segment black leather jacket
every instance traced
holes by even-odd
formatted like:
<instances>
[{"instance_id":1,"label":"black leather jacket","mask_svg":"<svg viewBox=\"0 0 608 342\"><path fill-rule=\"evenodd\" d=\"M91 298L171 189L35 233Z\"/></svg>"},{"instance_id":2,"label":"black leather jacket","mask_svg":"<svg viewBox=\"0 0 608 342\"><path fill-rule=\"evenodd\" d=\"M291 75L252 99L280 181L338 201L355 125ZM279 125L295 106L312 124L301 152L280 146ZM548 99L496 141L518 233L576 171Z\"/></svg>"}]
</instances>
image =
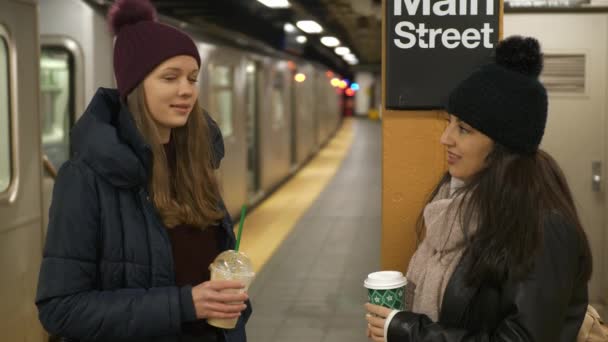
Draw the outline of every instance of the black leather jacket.
<instances>
[{"instance_id":1,"label":"black leather jacket","mask_svg":"<svg viewBox=\"0 0 608 342\"><path fill-rule=\"evenodd\" d=\"M464 256L450 279L443 298L439 321L434 323L425 315L405 311L397 313L388 325L387 342L444 342L486 341L517 342L575 342L585 314L588 302L586 281L578 278L581 262L581 254L578 235L574 227L565 223L556 215L552 215L546 220L542 245L538 252L532 272L522 281L507 281L498 287L485 284L475 288L468 287L464 279L469 257Z\"/></svg>"}]
</instances>

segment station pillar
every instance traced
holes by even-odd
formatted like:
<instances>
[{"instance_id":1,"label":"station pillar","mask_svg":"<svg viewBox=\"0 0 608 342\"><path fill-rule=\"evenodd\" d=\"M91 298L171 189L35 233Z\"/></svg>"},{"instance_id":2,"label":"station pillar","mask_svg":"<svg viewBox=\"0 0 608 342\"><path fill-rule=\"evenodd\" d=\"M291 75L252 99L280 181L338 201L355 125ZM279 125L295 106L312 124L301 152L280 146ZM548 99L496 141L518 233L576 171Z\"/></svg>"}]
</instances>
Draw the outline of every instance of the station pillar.
<instances>
[{"instance_id":1,"label":"station pillar","mask_svg":"<svg viewBox=\"0 0 608 342\"><path fill-rule=\"evenodd\" d=\"M439 110L403 110L387 109L387 75L395 75L400 70L391 70L391 66L387 61L387 45L394 40L387 36L387 5L399 6L399 12L405 13L407 6L414 7L414 3L402 0L383 0L382 7L382 178L382 217L381 266L382 270L396 270L406 272L409 262L417 247L416 223L425 202L447 168L446 152L439 140L446 126L446 112ZM458 17L457 23L477 25L479 20L487 20L491 22L492 32L491 40L494 44L502 37L503 7L503 0L486 0L484 1L471 1L470 4L478 4L484 6L478 13L488 14L483 18L466 13ZM472 69L471 62L464 58L462 63L454 62L454 68L463 71L462 64ZM473 53L484 54L492 50L480 43ZM435 24L452 25L454 21L446 23L441 16ZM399 60L391 62L393 66L401 67L406 61ZM435 83L439 88L446 85L440 80ZM436 77L439 72L433 69L429 74ZM412 20L411 17L402 17L406 20Z\"/></svg>"}]
</instances>

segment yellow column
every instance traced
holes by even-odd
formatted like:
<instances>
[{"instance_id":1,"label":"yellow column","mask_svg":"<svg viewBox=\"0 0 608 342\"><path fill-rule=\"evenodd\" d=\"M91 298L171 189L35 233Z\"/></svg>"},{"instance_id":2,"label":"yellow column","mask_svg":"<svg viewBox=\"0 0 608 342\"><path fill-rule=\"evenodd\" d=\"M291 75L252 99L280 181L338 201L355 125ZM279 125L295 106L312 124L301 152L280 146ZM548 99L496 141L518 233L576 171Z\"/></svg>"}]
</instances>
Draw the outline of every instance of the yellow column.
<instances>
[{"instance_id":1,"label":"yellow column","mask_svg":"<svg viewBox=\"0 0 608 342\"><path fill-rule=\"evenodd\" d=\"M443 111L407 111L389 110L385 109L386 41L386 21L382 20L382 98L383 102L382 125L383 130L382 143L383 154L382 163L382 227L381 266L383 270L399 270L405 272L416 247L417 240L416 231L416 221L428 196L447 168L445 151L439 142L440 137L446 124ZM499 23L499 39L502 39L503 3L501 0ZM385 20L386 13L386 0L384 0L382 13Z\"/></svg>"},{"instance_id":2,"label":"yellow column","mask_svg":"<svg viewBox=\"0 0 608 342\"><path fill-rule=\"evenodd\" d=\"M445 121L440 117L441 111L400 111L384 110L383 115L383 152L382 207L382 224L383 228L381 264L383 269L388 269L406 271L410 259L416 248L416 233L415 229L416 221L426 198L443 173L446 167L445 151L439 143L439 138L445 126Z\"/></svg>"}]
</instances>

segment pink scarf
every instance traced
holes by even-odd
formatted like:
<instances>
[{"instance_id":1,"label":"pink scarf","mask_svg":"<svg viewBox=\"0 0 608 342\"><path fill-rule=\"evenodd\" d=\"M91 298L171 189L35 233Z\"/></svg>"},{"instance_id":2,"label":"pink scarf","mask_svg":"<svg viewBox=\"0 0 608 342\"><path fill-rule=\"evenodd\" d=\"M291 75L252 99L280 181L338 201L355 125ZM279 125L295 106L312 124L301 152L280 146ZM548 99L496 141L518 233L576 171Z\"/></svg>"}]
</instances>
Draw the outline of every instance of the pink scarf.
<instances>
[{"instance_id":1,"label":"pink scarf","mask_svg":"<svg viewBox=\"0 0 608 342\"><path fill-rule=\"evenodd\" d=\"M465 238L461 228L460 220L456 220L456 210L462 199L463 195L453 196L454 192L462 185L462 181L453 178L449 186L442 187L435 198L424 209L423 215L426 228L426 235L411 259L407 273L408 282L414 288L413 305L409 307L411 311L428 315L434 322L438 319L445 290L453 272L462 257L463 249L461 245Z\"/></svg>"}]
</instances>

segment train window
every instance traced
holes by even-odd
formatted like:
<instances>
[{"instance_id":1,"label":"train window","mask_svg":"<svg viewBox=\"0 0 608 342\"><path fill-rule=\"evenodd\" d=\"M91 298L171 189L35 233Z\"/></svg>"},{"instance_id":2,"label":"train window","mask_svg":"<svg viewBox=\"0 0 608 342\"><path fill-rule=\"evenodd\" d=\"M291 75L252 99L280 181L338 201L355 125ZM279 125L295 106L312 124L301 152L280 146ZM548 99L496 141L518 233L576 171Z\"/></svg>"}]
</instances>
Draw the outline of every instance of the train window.
<instances>
[{"instance_id":1,"label":"train window","mask_svg":"<svg viewBox=\"0 0 608 342\"><path fill-rule=\"evenodd\" d=\"M273 83L272 94L273 118L273 126L278 127L282 127L285 119L284 96L285 80L284 78L285 76L283 72L277 71L275 74Z\"/></svg>"},{"instance_id":2,"label":"train window","mask_svg":"<svg viewBox=\"0 0 608 342\"><path fill-rule=\"evenodd\" d=\"M210 97L210 111L217 119L221 130L224 137L232 136L233 132L233 67L222 65L211 65L210 68L211 92Z\"/></svg>"},{"instance_id":3,"label":"train window","mask_svg":"<svg viewBox=\"0 0 608 342\"><path fill-rule=\"evenodd\" d=\"M73 111L73 104L74 100L73 91L73 77L74 71L71 52L64 48L58 47L43 47L41 51L40 69L41 73L40 83L41 89L42 142L44 151L55 168L59 168L69 157L69 129L71 125L71 114Z\"/></svg>"},{"instance_id":4,"label":"train window","mask_svg":"<svg viewBox=\"0 0 608 342\"><path fill-rule=\"evenodd\" d=\"M11 136L9 126L10 128L10 103L9 80L9 56L8 45L4 38L0 35L0 192L3 192L7 190L10 184L12 176L11 173Z\"/></svg>"}]
</instances>

